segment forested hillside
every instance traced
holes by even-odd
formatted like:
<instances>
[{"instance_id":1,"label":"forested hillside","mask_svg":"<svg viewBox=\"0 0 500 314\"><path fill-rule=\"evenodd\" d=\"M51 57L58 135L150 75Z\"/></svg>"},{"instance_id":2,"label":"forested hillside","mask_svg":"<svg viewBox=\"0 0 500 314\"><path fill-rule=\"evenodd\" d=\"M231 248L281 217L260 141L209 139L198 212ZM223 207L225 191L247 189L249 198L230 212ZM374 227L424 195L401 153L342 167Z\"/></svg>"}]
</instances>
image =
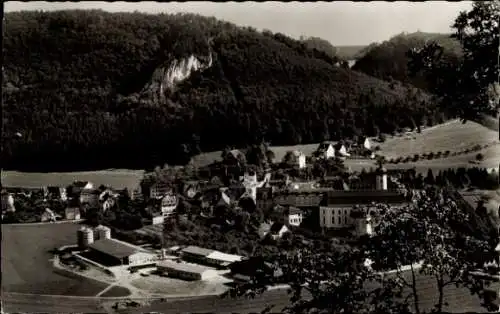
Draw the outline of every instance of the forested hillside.
<instances>
[{"instance_id":1,"label":"forested hillside","mask_svg":"<svg viewBox=\"0 0 500 314\"><path fill-rule=\"evenodd\" d=\"M241 147L264 138L276 146L343 138L362 133L392 132L398 128L425 122L432 123L445 117L430 104L429 97L420 90L405 88L336 66L336 57L315 49L281 34L262 33L211 18L187 14L165 15L149 15L137 13L108 13L100 11L60 11L51 13L37 12L7 13L4 20L3 117L3 167L30 170L68 170L111 167L143 168L165 163L184 163L195 153L221 149L228 145Z\"/></svg>"},{"instance_id":2,"label":"forested hillside","mask_svg":"<svg viewBox=\"0 0 500 314\"><path fill-rule=\"evenodd\" d=\"M443 46L445 59L452 61L457 60L461 57L462 51L460 43L456 40L451 38L449 34L437 34L431 33L418 32L407 34L403 33L393 37L391 39L380 44L372 44L368 46L360 53L363 57L358 60L352 69L387 81L396 80L401 82L408 83L425 90L428 86L426 81L422 76L412 77L409 75L408 66L409 59L407 53L410 49L414 48L418 49L423 48L426 43L433 41Z\"/></svg>"}]
</instances>

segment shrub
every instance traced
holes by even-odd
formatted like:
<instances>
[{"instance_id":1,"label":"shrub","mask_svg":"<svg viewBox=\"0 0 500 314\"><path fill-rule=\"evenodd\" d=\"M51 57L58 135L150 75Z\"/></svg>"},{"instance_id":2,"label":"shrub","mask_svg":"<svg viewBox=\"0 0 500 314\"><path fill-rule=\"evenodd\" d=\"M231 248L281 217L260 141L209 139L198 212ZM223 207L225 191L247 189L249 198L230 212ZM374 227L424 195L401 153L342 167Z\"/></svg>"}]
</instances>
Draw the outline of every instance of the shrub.
<instances>
[{"instance_id":1,"label":"shrub","mask_svg":"<svg viewBox=\"0 0 500 314\"><path fill-rule=\"evenodd\" d=\"M479 152L476 156L476 160L479 161L483 161L484 159L484 155L480 153Z\"/></svg>"},{"instance_id":2,"label":"shrub","mask_svg":"<svg viewBox=\"0 0 500 314\"><path fill-rule=\"evenodd\" d=\"M432 160L434 157L434 152L433 154L432 152L428 154L427 158L428 160Z\"/></svg>"}]
</instances>

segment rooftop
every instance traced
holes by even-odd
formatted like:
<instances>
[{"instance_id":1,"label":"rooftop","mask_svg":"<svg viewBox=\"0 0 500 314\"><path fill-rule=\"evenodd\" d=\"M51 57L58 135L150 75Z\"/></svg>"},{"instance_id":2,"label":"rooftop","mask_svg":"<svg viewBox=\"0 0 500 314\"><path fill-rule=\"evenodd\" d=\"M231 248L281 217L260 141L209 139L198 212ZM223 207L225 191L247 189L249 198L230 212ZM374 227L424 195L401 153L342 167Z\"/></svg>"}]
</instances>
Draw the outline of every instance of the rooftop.
<instances>
[{"instance_id":1,"label":"rooftop","mask_svg":"<svg viewBox=\"0 0 500 314\"><path fill-rule=\"evenodd\" d=\"M396 191L385 190L371 190L361 191L351 190L349 191L332 191L327 193L326 202L329 205L340 205L369 204L373 202L380 202L392 204L403 204L407 201L404 195Z\"/></svg>"},{"instance_id":2,"label":"rooftop","mask_svg":"<svg viewBox=\"0 0 500 314\"><path fill-rule=\"evenodd\" d=\"M138 252L142 251L141 249L125 242L121 241L112 238L110 239L104 239L96 241L89 245L89 247L100 252L102 252L119 259L129 256Z\"/></svg>"},{"instance_id":3,"label":"rooftop","mask_svg":"<svg viewBox=\"0 0 500 314\"><path fill-rule=\"evenodd\" d=\"M214 250L208 249L203 248L195 246L189 246L183 249L182 248L182 253L186 253L196 255L207 257L209 255L214 252Z\"/></svg>"},{"instance_id":4,"label":"rooftop","mask_svg":"<svg viewBox=\"0 0 500 314\"><path fill-rule=\"evenodd\" d=\"M201 265L187 263L181 262L177 262L169 260L163 260L156 263L157 267L163 267L173 269L180 271L192 273L196 273L201 274L205 272L205 271L212 270L211 268L201 266Z\"/></svg>"},{"instance_id":5,"label":"rooftop","mask_svg":"<svg viewBox=\"0 0 500 314\"><path fill-rule=\"evenodd\" d=\"M226 262L233 262L240 261L244 258L243 257L238 255L228 254L222 252L216 251L214 251L208 255L207 258L218 260Z\"/></svg>"},{"instance_id":6,"label":"rooftop","mask_svg":"<svg viewBox=\"0 0 500 314\"><path fill-rule=\"evenodd\" d=\"M320 205L322 201L323 197L323 193L287 193L283 194L277 195L275 199L275 203L284 206L288 205L298 207L315 207Z\"/></svg>"}]
</instances>

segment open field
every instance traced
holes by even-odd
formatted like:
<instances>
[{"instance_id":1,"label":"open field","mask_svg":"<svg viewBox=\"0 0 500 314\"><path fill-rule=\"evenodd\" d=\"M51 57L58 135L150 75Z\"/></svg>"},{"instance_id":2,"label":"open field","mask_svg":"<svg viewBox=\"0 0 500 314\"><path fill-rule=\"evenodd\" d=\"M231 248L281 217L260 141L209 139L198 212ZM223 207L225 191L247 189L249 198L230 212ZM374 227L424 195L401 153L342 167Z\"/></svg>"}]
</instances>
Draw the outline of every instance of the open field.
<instances>
[{"instance_id":1,"label":"open field","mask_svg":"<svg viewBox=\"0 0 500 314\"><path fill-rule=\"evenodd\" d=\"M7 171L2 171L1 176L2 186L9 187L16 187L37 188L47 186L67 186L78 180L81 181L89 181L93 183L97 186L102 185L110 186L117 189L132 188L136 188L142 179L145 171L139 170L111 169L107 170L80 172L67 172L39 173L29 172Z\"/></svg>"},{"instance_id":2,"label":"open field","mask_svg":"<svg viewBox=\"0 0 500 314\"><path fill-rule=\"evenodd\" d=\"M396 158L402 156L411 156L415 154L419 154L449 150L451 152L463 150L467 148L472 148L475 144L485 145L494 142L498 143L499 139L498 132L484 126L478 123L469 121L464 124L457 120L453 120L446 123L422 130L421 134L412 134L410 139L405 136L388 138L384 143L379 143L381 150L379 153L389 158Z\"/></svg>"},{"instance_id":3,"label":"open field","mask_svg":"<svg viewBox=\"0 0 500 314\"><path fill-rule=\"evenodd\" d=\"M14 292L34 294L59 295L94 296L101 291L106 288L107 284L85 278L72 278L53 272L53 266L49 260L52 256L50 250L65 245L76 243L76 232L80 225L72 223L61 224L11 225L2 225L2 255L1 259L2 281L2 292Z\"/></svg>"},{"instance_id":4,"label":"open field","mask_svg":"<svg viewBox=\"0 0 500 314\"><path fill-rule=\"evenodd\" d=\"M470 148L477 144L483 145L494 143L500 143L499 139L498 132L491 128L486 127L478 123L470 121L464 124L458 120L454 120L423 130L421 134L412 134L416 139L409 139L405 136L389 138L386 142L380 143L372 142L373 146L379 145L382 150L378 153L390 158L433 152L450 150L452 152ZM280 162L288 151L299 150L303 152L306 156L310 156L318 147L319 143L309 144L290 146L271 146L270 148L275 154L274 162ZM453 167L466 166L469 160L474 158L477 153L474 153L465 155L436 160L417 162L415 166L430 167L439 167L439 165L445 163L453 164ZM486 167L498 167L498 163L500 159L500 146L497 145L480 152L485 155L485 159L481 166ZM216 161L221 161L221 151L198 154L192 160L195 165L199 167L205 166ZM346 165L351 166L352 170L359 170L364 167L368 168L374 164L370 161L347 160Z\"/></svg>"},{"instance_id":5,"label":"open field","mask_svg":"<svg viewBox=\"0 0 500 314\"><path fill-rule=\"evenodd\" d=\"M221 282L195 281L186 281L178 279L162 277L152 275L146 278L140 278L136 279L131 282L133 286L153 294L180 295L196 295L219 294L224 292L229 288Z\"/></svg>"},{"instance_id":6,"label":"open field","mask_svg":"<svg viewBox=\"0 0 500 314\"><path fill-rule=\"evenodd\" d=\"M308 144L289 146L271 146L270 148L275 154L274 162L282 162L283 158L288 151L298 150L302 152L307 156L309 156L318 148L319 144L315 143L316 144ZM210 164L217 161L222 161L221 155L223 151L215 151L213 152L202 153L192 158L192 163L198 167L202 167Z\"/></svg>"}]
</instances>

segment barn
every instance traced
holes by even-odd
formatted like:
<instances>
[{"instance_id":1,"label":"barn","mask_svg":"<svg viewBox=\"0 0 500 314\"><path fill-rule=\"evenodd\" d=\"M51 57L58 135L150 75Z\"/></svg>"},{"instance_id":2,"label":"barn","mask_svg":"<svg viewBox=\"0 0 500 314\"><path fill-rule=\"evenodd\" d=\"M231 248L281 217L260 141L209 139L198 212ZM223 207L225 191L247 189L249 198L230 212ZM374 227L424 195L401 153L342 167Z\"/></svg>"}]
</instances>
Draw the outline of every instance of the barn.
<instances>
[{"instance_id":1,"label":"barn","mask_svg":"<svg viewBox=\"0 0 500 314\"><path fill-rule=\"evenodd\" d=\"M204 280L212 278L218 275L217 274L216 270L198 265L179 262L168 260L164 260L157 263L157 270L171 277L174 277L186 280Z\"/></svg>"},{"instance_id":2,"label":"barn","mask_svg":"<svg viewBox=\"0 0 500 314\"><path fill-rule=\"evenodd\" d=\"M94 260L99 263L108 266L128 265L133 266L145 264L154 262L157 259L155 255L144 250L142 248L136 247L131 244L111 238L109 239L102 239L94 242L89 245L90 252Z\"/></svg>"}]
</instances>

